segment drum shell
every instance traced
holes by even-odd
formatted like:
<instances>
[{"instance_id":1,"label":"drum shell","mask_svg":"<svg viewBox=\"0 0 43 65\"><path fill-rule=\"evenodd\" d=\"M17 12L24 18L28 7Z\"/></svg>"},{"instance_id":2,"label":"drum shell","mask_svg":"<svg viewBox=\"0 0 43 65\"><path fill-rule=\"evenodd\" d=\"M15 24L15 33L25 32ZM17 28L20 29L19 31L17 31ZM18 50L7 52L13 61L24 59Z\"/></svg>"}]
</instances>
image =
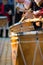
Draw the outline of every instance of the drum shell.
<instances>
[{"instance_id":1,"label":"drum shell","mask_svg":"<svg viewBox=\"0 0 43 65\"><path fill-rule=\"evenodd\" d=\"M24 55L27 65L32 65L34 57L34 54L37 43L39 43L41 49L42 55L43 53L43 41L42 43L43 39L43 33L39 34L28 34L22 35L22 34L17 37L19 37L19 41ZM36 57L34 65L38 65L43 64L42 59L40 55L40 52L38 48L37 49ZM18 55L17 60L18 58L19 65L22 64L20 65L24 65L22 55L19 47L18 51Z\"/></svg>"},{"instance_id":2,"label":"drum shell","mask_svg":"<svg viewBox=\"0 0 43 65\"><path fill-rule=\"evenodd\" d=\"M16 36L11 36L10 39L11 39L11 43L12 53L12 61L13 65L18 65L18 61L16 64L17 57L18 47L18 37Z\"/></svg>"},{"instance_id":3,"label":"drum shell","mask_svg":"<svg viewBox=\"0 0 43 65\"><path fill-rule=\"evenodd\" d=\"M16 65L21 65L19 64L24 65L23 59L22 56L19 45L20 44L25 58L27 65L30 65L28 64L32 65L33 62L35 49L37 44L39 43L40 44L42 55L43 53L43 42L40 41L43 41L43 33L34 33L36 32L33 33L29 32L31 33L27 32L22 32L24 33L18 33L17 36L13 36L11 37L11 41L12 45L11 43L12 49L12 51L14 51L15 50L17 52ZM35 64L33 65L43 65L43 63L42 59L40 55L39 49L37 49L36 57L35 62ZM12 52L12 57L13 59L14 57L14 53ZM14 63L14 59L13 60L13 64ZM15 44L15 42L16 42L16 43ZM17 45L17 43L18 43L18 44Z\"/></svg>"},{"instance_id":4,"label":"drum shell","mask_svg":"<svg viewBox=\"0 0 43 65\"><path fill-rule=\"evenodd\" d=\"M8 21L7 17L5 16L1 16L0 19L0 27L2 27L6 25Z\"/></svg>"}]
</instances>

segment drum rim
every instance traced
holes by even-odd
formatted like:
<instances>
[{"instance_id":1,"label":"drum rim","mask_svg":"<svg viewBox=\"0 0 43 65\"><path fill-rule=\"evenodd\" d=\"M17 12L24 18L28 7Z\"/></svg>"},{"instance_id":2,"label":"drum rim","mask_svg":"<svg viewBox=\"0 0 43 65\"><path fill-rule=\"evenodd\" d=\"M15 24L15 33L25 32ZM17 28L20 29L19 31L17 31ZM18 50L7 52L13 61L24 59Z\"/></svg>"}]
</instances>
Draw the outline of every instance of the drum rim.
<instances>
[{"instance_id":1,"label":"drum rim","mask_svg":"<svg viewBox=\"0 0 43 65\"><path fill-rule=\"evenodd\" d=\"M18 22L8 28L11 29L12 29L12 27L19 25L21 25L25 23L29 23L29 22L23 22L20 21ZM33 22L31 21L30 20L33 20L31 19L30 19L29 18L30 23ZM39 18L38 19L39 21ZM27 18L27 20L28 20L28 19ZM35 22L35 21L34 20L34 22Z\"/></svg>"},{"instance_id":2,"label":"drum rim","mask_svg":"<svg viewBox=\"0 0 43 65\"><path fill-rule=\"evenodd\" d=\"M11 32L12 33L8 36L12 37L10 36L15 36L26 35L31 35L29 34L33 35L38 34L43 34L43 31L30 31L26 32L21 32L17 33Z\"/></svg>"}]
</instances>

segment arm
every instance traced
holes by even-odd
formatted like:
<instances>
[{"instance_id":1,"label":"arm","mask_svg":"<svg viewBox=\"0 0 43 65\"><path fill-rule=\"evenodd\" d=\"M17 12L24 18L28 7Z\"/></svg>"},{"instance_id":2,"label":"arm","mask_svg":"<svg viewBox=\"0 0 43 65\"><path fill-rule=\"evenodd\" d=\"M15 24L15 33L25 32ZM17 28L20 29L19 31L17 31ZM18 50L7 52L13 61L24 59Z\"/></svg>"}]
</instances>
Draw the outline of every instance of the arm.
<instances>
[{"instance_id":1,"label":"arm","mask_svg":"<svg viewBox=\"0 0 43 65\"><path fill-rule=\"evenodd\" d=\"M43 10L41 8L40 10L34 11L33 12L34 16L39 17L39 16L43 16Z\"/></svg>"},{"instance_id":2,"label":"arm","mask_svg":"<svg viewBox=\"0 0 43 65\"><path fill-rule=\"evenodd\" d=\"M34 18L39 18L41 16L42 17L40 10L36 10L38 11L33 11Z\"/></svg>"}]
</instances>

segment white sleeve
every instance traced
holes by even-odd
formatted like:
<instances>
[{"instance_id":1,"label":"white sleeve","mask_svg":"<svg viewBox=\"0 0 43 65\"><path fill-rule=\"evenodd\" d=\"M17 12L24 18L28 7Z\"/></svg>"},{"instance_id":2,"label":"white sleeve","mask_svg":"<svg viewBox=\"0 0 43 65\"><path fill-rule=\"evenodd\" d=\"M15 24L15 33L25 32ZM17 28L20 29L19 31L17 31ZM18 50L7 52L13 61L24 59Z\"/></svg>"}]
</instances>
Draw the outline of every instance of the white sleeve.
<instances>
[{"instance_id":1,"label":"white sleeve","mask_svg":"<svg viewBox=\"0 0 43 65\"><path fill-rule=\"evenodd\" d=\"M17 3L16 6L16 8L19 7L19 3Z\"/></svg>"},{"instance_id":2,"label":"white sleeve","mask_svg":"<svg viewBox=\"0 0 43 65\"><path fill-rule=\"evenodd\" d=\"M38 11L33 11L33 14L38 14L40 12Z\"/></svg>"}]
</instances>

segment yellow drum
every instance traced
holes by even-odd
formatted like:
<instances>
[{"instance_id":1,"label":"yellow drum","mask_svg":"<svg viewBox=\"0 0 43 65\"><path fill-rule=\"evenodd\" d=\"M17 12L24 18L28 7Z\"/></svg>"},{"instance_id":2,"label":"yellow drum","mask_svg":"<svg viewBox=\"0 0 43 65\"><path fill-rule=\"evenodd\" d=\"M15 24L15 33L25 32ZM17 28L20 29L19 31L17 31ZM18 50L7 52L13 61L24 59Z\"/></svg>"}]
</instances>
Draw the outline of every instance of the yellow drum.
<instances>
[{"instance_id":1,"label":"yellow drum","mask_svg":"<svg viewBox=\"0 0 43 65\"><path fill-rule=\"evenodd\" d=\"M13 65L43 65L43 31L32 31L28 32L24 32L16 34L17 33L11 32L10 36L11 38L11 43L12 51L12 55Z\"/></svg>"},{"instance_id":2,"label":"yellow drum","mask_svg":"<svg viewBox=\"0 0 43 65\"><path fill-rule=\"evenodd\" d=\"M9 35L11 39L11 43L12 53L12 59L13 65L16 65L19 63L16 64L17 56L18 49L18 45L19 41L18 43L18 38L17 34L15 34L12 32L11 31Z\"/></svg>"}]
</instances>

